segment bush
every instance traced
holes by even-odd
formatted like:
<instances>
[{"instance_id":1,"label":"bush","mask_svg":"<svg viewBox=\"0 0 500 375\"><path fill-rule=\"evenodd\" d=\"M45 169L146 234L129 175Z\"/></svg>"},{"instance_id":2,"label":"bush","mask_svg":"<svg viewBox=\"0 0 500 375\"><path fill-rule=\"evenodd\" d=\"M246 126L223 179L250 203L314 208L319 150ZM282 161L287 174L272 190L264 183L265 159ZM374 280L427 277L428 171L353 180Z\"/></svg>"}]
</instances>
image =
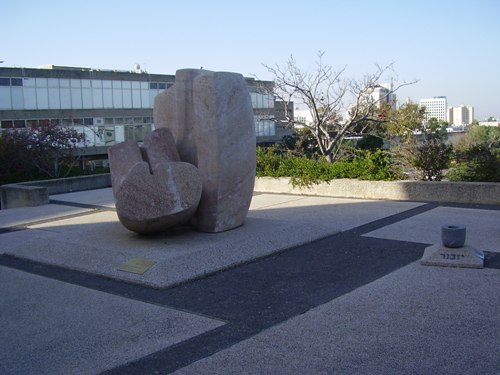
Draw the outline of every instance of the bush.
<instances>
[{"instance_id":1,"label":"bush","mask_svg":"<svg viewBox=\"0 0 500 375\"><path fill-rule=\"evenodd\" d=\"M403 163L403 165L408 165L418 170L418 176L421 180L428 181L440 181L443 177L443 171L448 168L450 161L453 149L451 145L448 145L438 139L432 139L421 144L412 143L404 145L398 152L398 157Z\"/></svg>"},{"instance_id":2,"label":"bush","mask_svg":"<svg viewBox=\"0 0 500 375\"><path fill-rule=\"evenodd\" d=\"M281 152L275 148L268 148L266 149L258 148L257 153L257 176L261 177L265 176L270 177L290 177L292 185L297 186L307 186L324 181L341 178L352 178L366 180L393 180L402 178L402 173L396 169L393 164L389 153L379 150L374 152L357 150L349 160L345 160L329 163L323 159L315 160L304 157L290 156Z\"/></svg>"}]
</instances>

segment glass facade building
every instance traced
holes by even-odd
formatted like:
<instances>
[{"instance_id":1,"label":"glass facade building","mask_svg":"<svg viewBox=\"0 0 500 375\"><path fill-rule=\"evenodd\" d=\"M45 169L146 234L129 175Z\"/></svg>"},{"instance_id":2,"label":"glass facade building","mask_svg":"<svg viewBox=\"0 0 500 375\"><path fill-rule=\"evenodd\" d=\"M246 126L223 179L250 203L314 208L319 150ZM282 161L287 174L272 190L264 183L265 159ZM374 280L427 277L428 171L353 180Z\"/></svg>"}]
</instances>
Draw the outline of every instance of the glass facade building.
<instances>
[{"instance_id":1,"label":"glass facade building","mask_svg":"<svg viewBox=\"0 0 500 375\"><path fill-rule=\"evenodd\" d=\"M141 141L145 135L154 129L153 118L154 97L175 83L175 75L151 74L141 71L114 71L85 68L48 66L50 68L0 68L0 125L2 130L12 128L24 128L36 125L52 124L75 127L84 133L89 146L109 146L127 140ZM273 96L263 92L262 87L272 85L272 82L258 81L247 79L255 115L255 126L257 141L261 138L268 140L276 136L276 128L273 116L275 101Z\"/></svg>"}]
</instances>

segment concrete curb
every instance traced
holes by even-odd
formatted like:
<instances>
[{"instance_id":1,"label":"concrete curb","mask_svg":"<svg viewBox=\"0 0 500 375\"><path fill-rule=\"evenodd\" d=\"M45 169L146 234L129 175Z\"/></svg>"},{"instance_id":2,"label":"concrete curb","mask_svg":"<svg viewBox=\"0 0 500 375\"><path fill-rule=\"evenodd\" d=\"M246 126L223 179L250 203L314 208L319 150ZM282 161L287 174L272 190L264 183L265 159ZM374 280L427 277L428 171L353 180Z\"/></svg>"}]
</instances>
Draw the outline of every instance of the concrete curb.
<instances>
[{"instance_id":1,"label":"concrete curb","mask_svg":"<svg viewBox=\"0 0 500 375\"><path fill-rule=\"evenodd\" d=\"M291 194L364 199L398 200L405 201L450 202L455 203L500 205L500 183L474 182L448 182L402 181L366 181L350 179L338 179L313 185L309 187L293 187L289 178L257 177L255 183L254 191L258 192Z\"/></svg>"}]
</instances>

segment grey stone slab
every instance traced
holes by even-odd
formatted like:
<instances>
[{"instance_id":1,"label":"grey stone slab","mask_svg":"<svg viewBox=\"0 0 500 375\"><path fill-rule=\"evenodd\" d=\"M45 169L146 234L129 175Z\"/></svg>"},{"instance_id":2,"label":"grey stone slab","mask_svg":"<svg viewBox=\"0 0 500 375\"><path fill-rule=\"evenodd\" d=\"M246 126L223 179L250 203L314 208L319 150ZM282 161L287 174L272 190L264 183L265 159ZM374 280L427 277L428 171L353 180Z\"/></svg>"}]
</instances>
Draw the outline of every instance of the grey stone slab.
<instances>
[{"instance_id":1,"label":"grey stone slab","mask_svg":"<svg viewBox=\"0 0 500 375\"><path fill-rule=\"evenodd\" d=\"M223 322L192 314L107 294L6 268L0 266L0 321L2 328L0 332L0 374L95 374L141 357L220 326Z\"/></svg>"},{"instance_id":2,"label":"grey stone slab","mask_svg":"<svg viewBox=\"0 0 500 375\"><path fill-rule=\"evenodd\" d=\"M500 271L493 269L478 269L422 267L419 263L415 262L374 282L269 329L255 336L179 370L174 374L214 374L223 372L230 374L454 374L497 374L500 367L500 349L498 338L500 323L498 316L500 301L497 287L500 282Z\"/></svg>"},{"instance_id":3,"label":"grey stone slab","mask_svg":"<svg viewBox=\"0 0 500 375\"><path fill-rule=\"evenodd\" d=\"M438 244L427 247L421 260L422 265L432 266L453 267L478 268L483 268L484 264L484 253L481 251L471 246L465 246L457 248L450 248Z\"/></svg>"},{"instance_id":4,"label":"grey stone slab","mask_svg":"<svg viewBox=\"0 0 500 375\"><path fill-rule=\"evenodd\" d=\"M419 204L404 202L363 201L332 198L304 197L287 196L287 201L278 195L258 195L252 200L256 207L251 209L244 225L231 231L214 234L197 232L186 227L165 234L151 237L141 236L127 230L119 223L115 212L104 212L33 226L27 231L4 234L0 243L0 252L43 263L51 264L159 288L163 288L285 249L302 244L412 208ZM120 266L133 258L151 259L155 264L142 275L119 271Z\"/></svg>"},{"instance_id":5,"label":"grey stone slab","mask_svg":"<svg viewBox=\"0 0 500 375\"><path fill-rule=\"evenodd\" d=\"M444 225L466 225L466 244L483 251L500 252L500 211L496 210L488 210L446 207L438 207L434 209L424 213L368 233L365 236L389 239L400 240L431 244L441 244L441 227Z\"/></svg>"}]
</instances>

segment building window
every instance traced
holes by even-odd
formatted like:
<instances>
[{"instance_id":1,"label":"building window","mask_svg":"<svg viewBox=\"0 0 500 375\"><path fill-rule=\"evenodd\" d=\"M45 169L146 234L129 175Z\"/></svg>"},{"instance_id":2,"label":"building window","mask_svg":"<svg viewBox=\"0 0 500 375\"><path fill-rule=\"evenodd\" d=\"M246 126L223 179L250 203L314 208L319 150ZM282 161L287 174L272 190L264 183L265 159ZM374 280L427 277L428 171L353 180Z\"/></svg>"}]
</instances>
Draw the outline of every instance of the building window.
<instances>
[{"instance_id":1,"label":"building window","mask_svg":"<svg viewBox=\"0 0 500 375\"><path fill-rule=\"evenodd\" d=\"M1 128L5 128L3 129L9 128L13 128L13 121L11 120L4 120L2 121L1 122Z\"/></svg>"},{"instance_id":2,"label":"building window","mask_svg":"<svg viewBox=\"0 0 500 375\"><path fill-rule=\"evenodd\" d=\"M25 120L14 120L14 128L24 128L26 127L26 123Z\"/></svg>"},{"instance_id":3,"label":"building window","mask_svg":"<svg viewBox=\"0 0 500 375\"><path fill-rule=\"evenodd\" d=\"M23 80L20 78L11 78L11 85L14 86L23 86Z\"/></svg>"},{"instance_id":4,"label":"building window","mask_svg":"<svg viewBox=\"0 0 500 375\"><path fill-rule=\"evenodd\" d=\"M172 86L173 85L172 83L160 82L150 82L149 84L149 88L153 90L164 90Z\"/></svg>"},{"instance_id":5,"label":"building window","mask_svg":"<svg viewBox=\"0 0 500 375\"><path fill-rule=\"evenodd\" d=\"M37 121L39 120L27 120L27 126L31 128L33 127L37 127L39 122Z\"/></svg>"},{"instance_id":6,"label":"building window","mask_svg":"<svg viewBox=\"0 0 500 375\"><path fill-rule=\"evenodd\" d=\"M23 86L23 79L21 78L12 78L0 77L0 86Z\"/></svg>"}]
</instances>

